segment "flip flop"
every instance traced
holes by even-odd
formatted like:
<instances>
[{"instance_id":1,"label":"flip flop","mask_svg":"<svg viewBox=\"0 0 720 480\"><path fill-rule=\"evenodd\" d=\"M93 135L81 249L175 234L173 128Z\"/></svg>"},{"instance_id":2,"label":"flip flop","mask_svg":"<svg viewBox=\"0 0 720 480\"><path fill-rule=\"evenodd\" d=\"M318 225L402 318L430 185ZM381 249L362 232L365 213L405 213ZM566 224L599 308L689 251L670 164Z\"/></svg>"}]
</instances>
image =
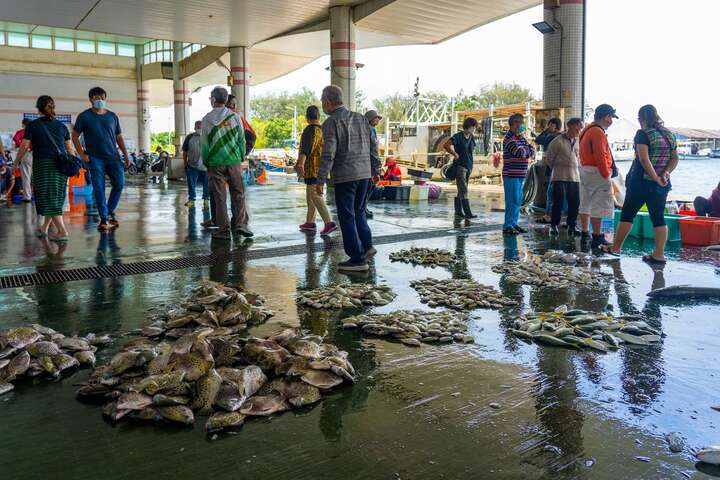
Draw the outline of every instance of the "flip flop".
<instances>
[{"instance_id":1,"label":"flip flop","mask_svg":"<svg viewBox=\"0 0 720 480\"><path fill-rule=\"evenodd\" d=\"M48 234L43 232L39 230L36 230L35 234L37 238L43 239L48 237Z\"/></svg>"},{"instance_id":2,"label":"flip flop","mask_svg":"<svg viewBox=\"0 0 720 480\"><path fill-rule=\"evenodd\" d=\"M49 237L49 240L52 241L60 243L64 243L69 241L69 237L67 236L60 236L58 237Z\"/></svg>"},{"instance_id":3,"label":"flip flop","mask_svg":"<svg viewBox=\"0 0 720 480\"><path fill-rule=\"evenodd\" d=\"M667 263L667 261L665 260L660 260L656 259L650 254L645 254L647 255L643 255L642 260L647 263L650 264L663 265Z\"/></svg>"},{"instance_id":4,"label":"flip flop","mask_svg":"<svg viewBox=\"0 0 720 480\"><path fill-rule=\"evenodd\" d=\"M610 245L601 245L599 248L600 251L611 256L616 258L620 258L621 254L612 251L612 246Z\"/></svg>"}]
</instances>

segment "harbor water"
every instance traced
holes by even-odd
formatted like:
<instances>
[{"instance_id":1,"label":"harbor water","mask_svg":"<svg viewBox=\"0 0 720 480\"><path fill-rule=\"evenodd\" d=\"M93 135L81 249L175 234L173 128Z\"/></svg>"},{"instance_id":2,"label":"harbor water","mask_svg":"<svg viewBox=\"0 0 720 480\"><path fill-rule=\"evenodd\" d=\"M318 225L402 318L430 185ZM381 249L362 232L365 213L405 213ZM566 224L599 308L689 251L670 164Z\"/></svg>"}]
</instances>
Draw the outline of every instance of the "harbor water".
<instances>
[{"instance_id":1,"label":"harbor water","mask_svg":"<svg viewBox=\"0 0 720 480\"><path fill-rule=\"evenodd\" d=\"M691 201L697 196L708 197L713 189L720 183L720 159L714 158L710 158L705 160L680 160L678 166L671 176L671 180L673 188L669 196L670 199L687 200ZM618 168L625 176L629 172L632 162L618 162Z\"/></svg>"}]
</instances>

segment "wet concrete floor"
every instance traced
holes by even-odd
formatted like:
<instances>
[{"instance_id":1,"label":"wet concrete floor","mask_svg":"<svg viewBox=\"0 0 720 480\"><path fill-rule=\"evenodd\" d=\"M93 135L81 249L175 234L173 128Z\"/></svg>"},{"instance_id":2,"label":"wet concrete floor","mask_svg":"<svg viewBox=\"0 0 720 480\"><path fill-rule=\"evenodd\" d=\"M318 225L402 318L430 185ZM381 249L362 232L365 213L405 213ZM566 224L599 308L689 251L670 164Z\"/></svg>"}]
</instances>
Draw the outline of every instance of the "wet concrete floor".
<instances>
[{"instance_id":1,"label":"wet concrete floor","mask_svg":"<svg viewBox=\"0 0 720 480\"><path fill-rule=\"evenodd\" d=\"M491 233L380 245L369 274L348 276L338 273L335 265L344 258L339 249L159 273L0 291L0 329L36 321L65 333L122 333L145 324L149 315L177 303L203 278L244 285L267 296L277 317L251 331L262 336L285 325L299 325L348 351L359 375L357 384L340 388L313 408L248 422L236 435L220 434L215 440L202 434L202 421L193 428L104 422L98 409L74 400L75 384L88 377L87 369L56 382L18 382L15 391L0 398L0 455L3 479L74 478L134 479L139 478L398 479L516 479L622 479L711 478L720 472L696 470L690 448L720 443L720 414L709 407L720 403L717 380L720 376L720 303L655 303L645 296L651 289L674 284L719 285L718 254L671 246L671 260L664 270L653 270L637 257L648 245L634 243L627 258L602 266L614 275L604 288L560 290L513 286L489 269L493 264L550 248L575 249L565 238L549 243L541 230L515 239ZM477 343L465 346L425 346L413 349L336 328L338 319L358 312L299 312L293 300L296 291L344 281L388 283L398 295L392 304L372 310L382 312L408 308L426 309L408 282L423 277L470 278L494 286L517 301L517 307L504 311L476 310L469 327ZM172 186L163 193L150 187L130 189L130 198L145 196L148 219L127 207L127 220L114 236L119 250L101 255L94 248L102 239L85 220L73 227L75 236L62 257L47 258L34 239L24 255L22 225L11 224L1 244L5 272L152 258L233 247L213 244L200 232L189 242L183 190ZM507 333L510 323L522 312L551 310L561 304L600 312L610 305L615 313L643 313L651 325L668 335L661 345L645 349L624 348L615 353L578 352L524 344ZM255 229L261 238L250 248L305 242L293 229L302 219L301 199L293 184L251 191ZM372 207L379 215L372 225L375 231L393 233L448 226L449 212L446 199L430 205L385 204ZM414 245L447 248L465 260L453 269L413 267L388 261L388 253ZM688 446L682 454L671 454L662 436L679 431ZM102 363L121 345L121 341L98 356ZM18 212L0 211L0 220L19 219ZM498 215L486 211L481 221L496 223ZM492 200L475 199L479 205L490 205Z\"/></svg>"}]
</instances>

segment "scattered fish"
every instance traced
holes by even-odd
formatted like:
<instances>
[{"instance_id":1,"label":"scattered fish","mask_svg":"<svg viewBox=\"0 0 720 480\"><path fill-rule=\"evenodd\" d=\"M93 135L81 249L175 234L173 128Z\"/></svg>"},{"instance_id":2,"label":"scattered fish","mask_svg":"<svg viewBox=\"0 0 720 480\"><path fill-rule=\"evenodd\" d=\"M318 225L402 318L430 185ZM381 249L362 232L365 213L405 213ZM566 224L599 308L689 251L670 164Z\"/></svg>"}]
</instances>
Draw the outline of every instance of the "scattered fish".
<instances>
[{"instance_id":1,"label":"scattered fish","mask_svg":"<svg viewBox=\"0 0 720 480\"><path fill-rule=\"evenodd\" d=\"M420 247L413 247L409 249L406 249L391 253L389 257L391 261L398 261L414 265L425 265L434 268L437 266L448 267L456 264L460 261L458 257L452 253L446 250Z\"/></svg>"},{"instance_id":2,"label":"scattered fish","mask_svg":"<svg viewBox=\"0 0 720 480\"><path fill-rule=\"evenodd\" d=\"M297 303L302 306L315 309L345 309L360 308L364 306L381 306L389 304L396 296L389 286L384 285L362 284L343 284L339 285L333 285L299 293L296 299Z\"/></svg>"},{"instance_id":3,"label":"scattered fish","mask_svg":"<svg viewBox=\"0 0 720 480\"><path fill-rule=\"evenodd\" d=\"M493 287L480 284L472 280L464 279L443 279L427 278L420 280L413 281L409 284L418 292L422 302L431 307L443 306L455 310L471 310L480 308L499 309L517 304L516 301L504 296Z\"/></svg>"}]
</instances>

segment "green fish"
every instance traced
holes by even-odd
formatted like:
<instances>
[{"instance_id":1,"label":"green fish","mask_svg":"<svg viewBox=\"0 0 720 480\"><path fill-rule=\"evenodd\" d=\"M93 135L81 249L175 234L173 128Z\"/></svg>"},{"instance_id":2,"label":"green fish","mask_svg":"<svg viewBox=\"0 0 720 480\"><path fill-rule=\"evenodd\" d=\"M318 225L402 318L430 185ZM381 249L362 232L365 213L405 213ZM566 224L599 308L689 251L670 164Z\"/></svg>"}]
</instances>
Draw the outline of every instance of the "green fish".
<instances>
[{"instance_id":1,"label":"green fish","mask_svg":"<svg viewBox=\"0 0 720 480\"><path fill-rule=\"evenodd\" d=\"M517 337L519 337L525 339L532 339L533 337L532 333L522 330L515 329L511 329L511 333Z\"/></svg>"},{"instance_id":2,"label":"green fish","mask_svg":"<svg viewBox=\"0 0 720 480\"><path fill-rule=\"evenodd\" d=\"M184 396L171 396L163 394L155 394L153 397L153 404L157 406L164 406L185 405L189 402L189 398Z\"/></svg>"},{"instance_id":3,"label":"green fish","mask_svg":"<svg viewBox=\"0 0 720 480\"><path fill-rule=\"evenodd\" d=\"M87 351L83 351L77 352L73 355L76 360L82 365L95 365L96 359L94 352L89 350Z\"/></svg>"},{"instance_id":4,"label":"green fish","mask_svg":"<svg viewBox=\"0 0 720 480\"><path fill-rule=\"evenodd\" d=\"M219 412L213 414L208 420L205 426L206 432L212 432L224 429L225 428L237 427L242 425L246 416L238 412Z\"/></svg>"},{"instance_id":5,"label":"green fish","mask_svg":"<svg viewBox=\"0 0 720 480\"><path fill-rule=\"evenodd\" d=\"M642 337L637 336L622 332L617 332L613 334L628 344L646 346L650 343Z\"/></svg>"},{"instance_id":6,"label":"green fish","mask_svg":"<svg viewBox=\"0 0 720 480\"><path fill-rule=\"evenodd\" d=\"M53 362L57 368L59 372L61 372L67 369L79 366L79 361L73 357L69 355L64 353L59 354L51 356Z\"/></svg>"},{"instance_id":7,"label":"green fish","mask_svg":"<svg viewBox=\"0 0 720 480\"><path fill-rule=\"evenodd\" d=\"M538 334L533 336L533 340L539 343L554 346L563 346L568 347L572 345L558 338L551 335L543 334Z\"/></svg>"},{"instance_id":8,"label":"green fish","mask_svg":"<svg viewBox=\"0 0 720 480\"><path fill-rule=\"evenodd\" d=\"M585 339L584 344L589 347L596 350L606 353L608 350L607 346L604 342L596 340L590 339Z\"/></svg>"}]
</instances>

